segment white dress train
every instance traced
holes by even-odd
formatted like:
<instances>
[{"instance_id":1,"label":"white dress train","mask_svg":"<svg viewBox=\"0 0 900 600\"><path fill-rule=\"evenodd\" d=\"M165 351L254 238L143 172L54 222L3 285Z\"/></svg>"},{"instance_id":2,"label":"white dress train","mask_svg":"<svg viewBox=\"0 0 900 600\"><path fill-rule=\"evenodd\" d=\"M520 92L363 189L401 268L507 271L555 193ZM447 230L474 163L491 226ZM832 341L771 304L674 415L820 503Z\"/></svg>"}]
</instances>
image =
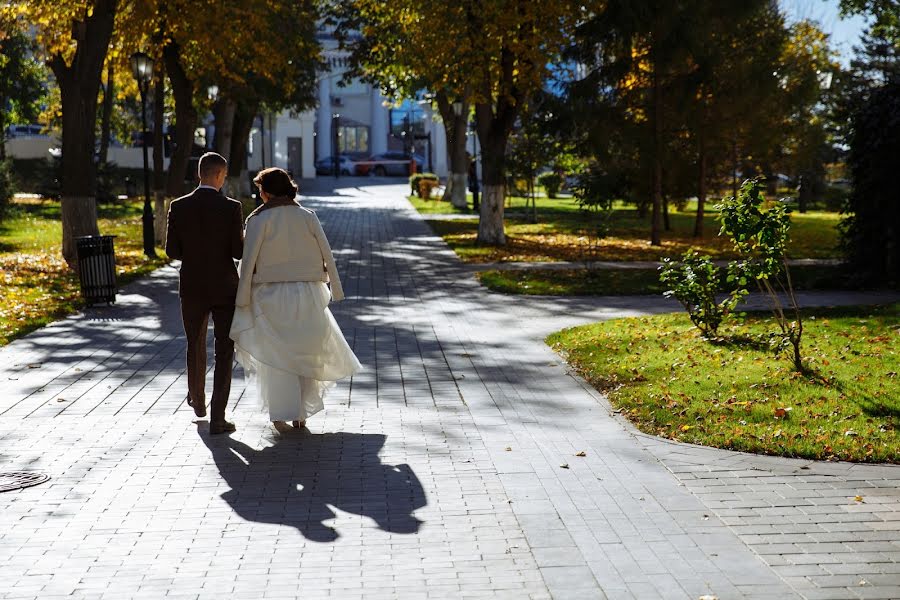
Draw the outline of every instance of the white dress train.
<instances>
[{"instance_id":1,"label":"white dress train","mask_svg":"<svg viewBox=\"0 0 900 600\"><path fill-rule=\"evenodd\" d=\"M324 408L323 398L326 389L338 380L358 372L362 366L346 341L328 306L331 294L325 282L253 283L250 305L236 308L232 330L237 359L251 377L255 379L261 410L268 410L271 420L291 421L296 420L304 421Z\"/></svg>"}]
</instances>

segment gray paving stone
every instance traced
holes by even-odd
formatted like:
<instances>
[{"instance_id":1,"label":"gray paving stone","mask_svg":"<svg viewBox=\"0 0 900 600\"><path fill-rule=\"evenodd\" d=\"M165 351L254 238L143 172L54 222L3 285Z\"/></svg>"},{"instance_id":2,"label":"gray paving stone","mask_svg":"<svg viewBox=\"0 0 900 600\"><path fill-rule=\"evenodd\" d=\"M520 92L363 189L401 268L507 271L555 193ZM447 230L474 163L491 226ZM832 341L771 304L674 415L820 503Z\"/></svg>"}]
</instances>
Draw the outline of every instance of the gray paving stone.
<instances>
[{"instance_id":1,"label":"gray paving stone","mask_svg":"<svg viewBox=\"0 0 900 600\"><path fill-rule=\"evenodd\" d=\"M803 579L871 573L871 593L894 591L897 559L886 545L898 541L897 469L826 464L798 471L797 463L668 444L641 436L612 413L604 398L569 372L542 340L550 331L593 320L670 311L675 305L666 299L502 297L486 293L402 198L406 185L347 187L335 193L305 185L330 237L348 297L332 311L367 370L335 388L305 434L278 434L256 410L255 386L236 368L230 410L239 431L230 437L212 437L184 403L185 381L176 271L169 266L128 287L113 308L97 307L43 329L0 349L0 465L5 469L39 469L53 476L49 484L0 495L0 576L9 584L0 597L261 598L695 598L708 592L726 598L795 597L784 577L799 586ZM845 546L858 562L794 564L796 556L830 557ZM853 303L861 297L805 294L803 302ZM752 548L808 551L764 556L779 572L761 562ZM847 507L847 501L862 489L871 501L863 509Z\"/></svg>"}]
</instances>

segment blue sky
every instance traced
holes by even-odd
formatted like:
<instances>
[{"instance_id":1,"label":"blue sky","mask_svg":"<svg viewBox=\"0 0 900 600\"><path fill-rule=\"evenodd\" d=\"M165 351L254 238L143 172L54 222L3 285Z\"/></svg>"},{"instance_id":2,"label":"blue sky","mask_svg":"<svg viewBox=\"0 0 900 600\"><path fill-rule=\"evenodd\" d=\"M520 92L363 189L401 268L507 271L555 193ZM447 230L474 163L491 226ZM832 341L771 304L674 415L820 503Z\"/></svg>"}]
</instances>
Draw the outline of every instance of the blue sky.
<instances>
[{"instance_id":1,"label":"blue sky","mask_svg":"<svg viewBox=\"0 0 900 600\"><path fill-rule=\"evenodd\" d=\"M852 45L858 45L861 35L866 26L866 20L858 15L845 19L840 18L839 0L779 0L790 22L791 21L806 19L817 21L823 30L831 35L831 43L840 54L840 61L846 65L852 56Z\"/></svg>"}]
</instances>

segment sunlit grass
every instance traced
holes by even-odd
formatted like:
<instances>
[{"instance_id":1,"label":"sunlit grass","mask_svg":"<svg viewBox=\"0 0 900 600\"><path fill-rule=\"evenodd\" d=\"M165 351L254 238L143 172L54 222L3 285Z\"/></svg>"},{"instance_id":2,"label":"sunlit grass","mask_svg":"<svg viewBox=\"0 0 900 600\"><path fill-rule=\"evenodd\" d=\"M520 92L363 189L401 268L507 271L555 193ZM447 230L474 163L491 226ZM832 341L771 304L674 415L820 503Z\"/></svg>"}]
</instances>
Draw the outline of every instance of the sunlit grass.
<instances>
[{"instance_id":1,"label":"sunlit grass","mask_svg":"<svg viewBox=\"0 0 900 600\"><path fill-rule=\"evenodd\" d=\"M504 247L477 244L477 220L430 220L429 224L465 262L550 261L573 261L596 260L621 261L656 261L663 257L677 257L690 248L695 247L716 258L734 258L729 240L718 236L719 226L714 211L708 212L704 220L704 234L702 238L693 238L695 215L688 206L684 212L671 211L670 218L671 229L662 233L662 246L654 247L649 242L650 219L640 219L636 208L617 202L609 224L609 234L598 241L590 221L572 198L537 198L537 223L531 223L532 209L525 206L526 198L512 197L505 211L507 243ZM839 255L837 248L839 240L837 226L841 216L836 213L823 211L811 211L804 214L793 213L789 257L794 258L833 258ZM475 214L455 209L447 202L410 197L413 206L424 214Z\"/></svg>"},{"instance_id":2,"label":"sunlit grass","mask_svg":"<svg viewBox=\"0 0 900 600\"><path fill-rule=\"evenodd\" d=\"M611 403L644 432L686 442L752 452L819 459L900 462L900 438L896 429L900 414L900 303L882 307L855 307L806 311L805 352L809 360L810 373L796 374L787 358L774 359L764 339L776 326L766 314L750 314L725 327L722 340L714 343L703 339L684 314L615 320L565 330L549 336L546 341L566 358L594 386L607 393Z\"/></svg>"},{"instance_id":3,"label":"sunlit grass","mask_svg":"<svg viewBox=\"0 0 900 600\"><path fill-rule=\"evenodd\" d=\"M0 346L59 318L77 311L82 307L78 277L68 269L61 256L61 241L62 231L59 213L59 203L52 200L27 200L14 203L11 213L0 225L0 331ZM129 201L121 204L99 207L99 228L102 235L116 235L115 244L118 284L122 285L157 268L166 262L165 253L157 248L158 259L149 261L143 255L141 229L141 202Z\"/></svg>"}]
</instances>

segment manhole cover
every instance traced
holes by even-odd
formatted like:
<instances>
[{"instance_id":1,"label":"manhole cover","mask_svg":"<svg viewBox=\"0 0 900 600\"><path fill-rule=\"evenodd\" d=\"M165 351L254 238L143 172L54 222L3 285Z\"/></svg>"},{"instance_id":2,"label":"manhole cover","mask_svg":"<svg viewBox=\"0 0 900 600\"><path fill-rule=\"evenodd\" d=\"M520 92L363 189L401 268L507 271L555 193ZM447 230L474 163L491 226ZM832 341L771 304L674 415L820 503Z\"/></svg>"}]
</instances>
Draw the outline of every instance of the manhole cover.
<instances>
[{"instance_id":1,"label":"manhole cover","mask_svg":"<svg viewBox=\"0 0 900 600\"><path fill-rule=\"evenodd\" d=\"M48 475L36 472L0 472L0 492L5 492L37 485L46 482L50 478Z\"/></svg>"}]
</instances>

